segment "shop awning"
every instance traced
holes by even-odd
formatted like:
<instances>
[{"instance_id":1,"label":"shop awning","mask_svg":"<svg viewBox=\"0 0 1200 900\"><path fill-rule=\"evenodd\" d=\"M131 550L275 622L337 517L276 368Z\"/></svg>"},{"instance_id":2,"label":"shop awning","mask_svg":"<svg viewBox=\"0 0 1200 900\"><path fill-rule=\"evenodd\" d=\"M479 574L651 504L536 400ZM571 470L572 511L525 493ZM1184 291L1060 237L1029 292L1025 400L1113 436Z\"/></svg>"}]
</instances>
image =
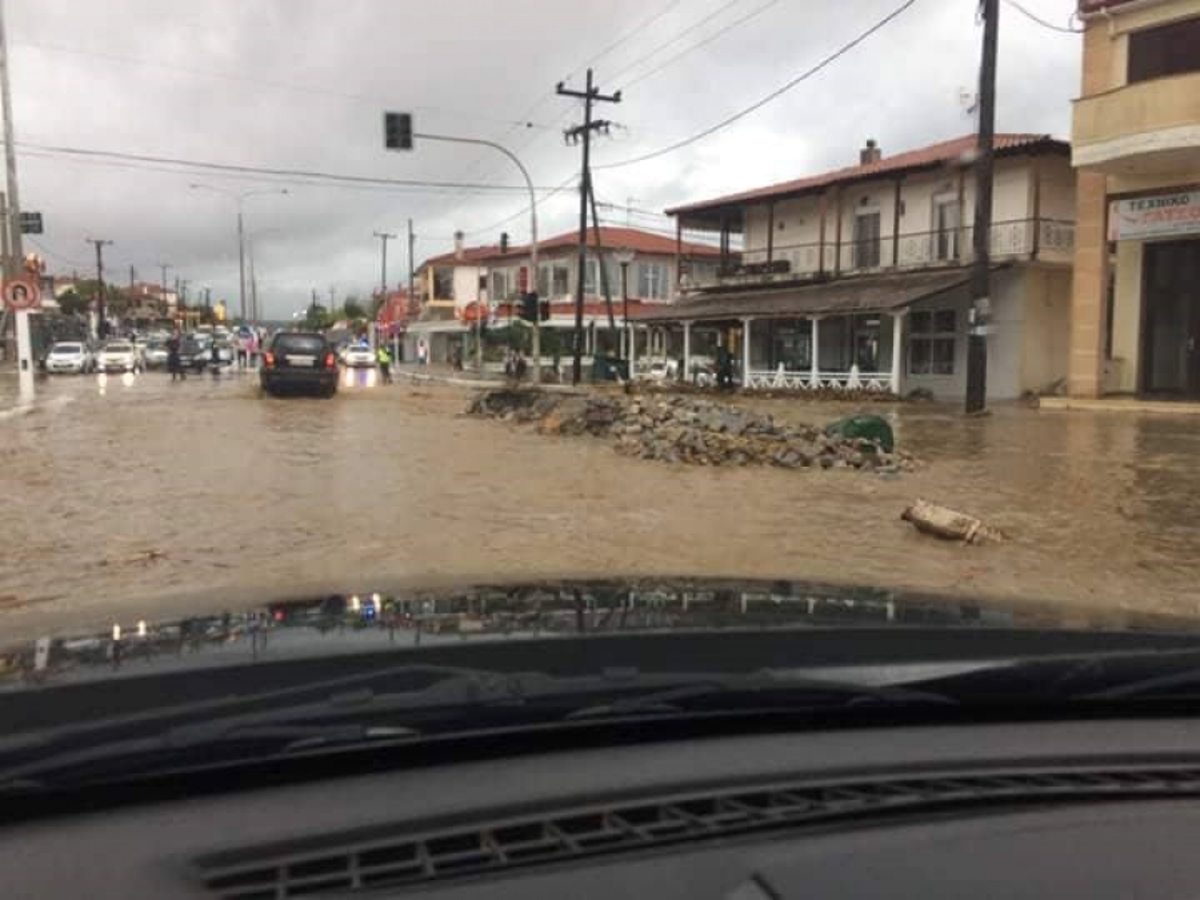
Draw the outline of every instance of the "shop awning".
<instances>
[{"instance_id":1,"label":"shop awning","mask_svg":"<svg viewBox=\"0 0 1200 900\"><path fill-rule=\"evenodd\" d=\"M966 285L970 277L968 270L959 268L952 271L898 273L876 276L850 277L828 282L781 289L740 290L707 295L661 306L649 306L638 313L637 322L715 321L748 317L781 318L890 312L905 308L919 301Z\"/></svg>"}]
</instances>

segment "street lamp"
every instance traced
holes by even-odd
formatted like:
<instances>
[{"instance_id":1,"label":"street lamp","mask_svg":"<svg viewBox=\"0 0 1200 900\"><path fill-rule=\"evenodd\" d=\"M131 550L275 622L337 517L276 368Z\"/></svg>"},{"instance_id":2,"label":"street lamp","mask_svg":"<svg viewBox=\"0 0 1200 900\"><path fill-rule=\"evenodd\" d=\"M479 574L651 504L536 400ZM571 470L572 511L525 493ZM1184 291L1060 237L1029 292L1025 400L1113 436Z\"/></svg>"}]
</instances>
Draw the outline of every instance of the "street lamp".
<instances>
[{"instance_id":1,"label":"street lamp","mask_svg":"<svg viewBox=\"0 0 1200 900\"><path fill-rule=\"evenodd\" d=\"M245 322L246 318L245 273L245 250L243 212L244 201L252 196L288 194L288 189L253 189L239 192L200 183L192 183L188 187L193 190L207 190L233 199L237 205L237 228L239 251L239 310L241 319Z\"/></svg>"},{"instance_id":2,"label":"street lamp","mask_svg":"<svg viewBox=\"0 0 1200 900\"><path fill-rule=\"evenodd\" d=\"M630 345L627 351L626 360L632 358L632 346L634 338L634 333L629 321L628 267L636 259L635 251L627 247L622 247L615 252L614 256L621 269L621 276L623 307L623 320L629 337ZM630 367L630 374L632 377L632 367Z\"/></svg>"}]
</instances>

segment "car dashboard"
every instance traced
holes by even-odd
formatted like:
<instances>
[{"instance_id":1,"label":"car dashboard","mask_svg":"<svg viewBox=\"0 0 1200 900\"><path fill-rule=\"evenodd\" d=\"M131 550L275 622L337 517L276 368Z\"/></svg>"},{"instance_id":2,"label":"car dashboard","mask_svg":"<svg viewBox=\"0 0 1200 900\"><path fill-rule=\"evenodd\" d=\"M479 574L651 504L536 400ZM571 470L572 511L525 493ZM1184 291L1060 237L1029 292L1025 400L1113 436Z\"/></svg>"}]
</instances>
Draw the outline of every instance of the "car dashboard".
<instances>
[{"instance_id":1,"label":"car dashboard","mask_svg":"<svg viewBox=\"0 0 1200 900\"><path fill-rule=\"evenodd\" d=\"M1200 893L1200 862L1190 840L1200 827L1200 728L1188 719L854 729L660 741L557 752L530 751L456 762L453 752L420 766L359 774L352 766L324 781L266 786L244 781L212 795L125 805L8 824L0 836L0 870L4 897L187 897L232 900L291 897L586 898L596 897L727 898L738 900L802 897L1175 897Z\"/></svg>"}]
</instances>

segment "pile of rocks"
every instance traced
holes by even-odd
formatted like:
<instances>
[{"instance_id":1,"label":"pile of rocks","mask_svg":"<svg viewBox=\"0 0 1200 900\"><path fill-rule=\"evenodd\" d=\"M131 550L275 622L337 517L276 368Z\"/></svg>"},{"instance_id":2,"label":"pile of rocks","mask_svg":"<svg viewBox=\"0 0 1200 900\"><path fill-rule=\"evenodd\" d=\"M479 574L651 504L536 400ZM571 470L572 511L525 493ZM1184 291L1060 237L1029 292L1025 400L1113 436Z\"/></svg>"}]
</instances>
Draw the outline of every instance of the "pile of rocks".
<instances>
[{"instance_id":1,"label":"pile of rocks","mask_svg":"<svg viewBox=\"0 0 1200 900\"><path fill-rule=\"evenodd\" d=\"M587 434L611 439L618 453L642 458L699 465L720 466L771 465L786 468L855 468L886 472L912 470L916 461L901 451L887 453L875 441L842 438L813 427L777 424L770 415L761 415L709 399L692 396L637 396L598 394L553 394L536 391L499 390L483 392L474 398L467 412L471 414L535 424L545 434L576 435Z\"/></svg>"}]
</instances>

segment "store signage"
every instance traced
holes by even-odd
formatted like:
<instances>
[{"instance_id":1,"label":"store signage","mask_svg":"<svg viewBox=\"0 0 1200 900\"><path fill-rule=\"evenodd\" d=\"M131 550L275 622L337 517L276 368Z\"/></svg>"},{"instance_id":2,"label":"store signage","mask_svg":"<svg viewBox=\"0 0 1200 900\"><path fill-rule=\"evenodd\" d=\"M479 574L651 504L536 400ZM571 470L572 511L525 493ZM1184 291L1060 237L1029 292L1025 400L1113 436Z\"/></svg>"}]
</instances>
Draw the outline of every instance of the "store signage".
<instances>
[{"instance_id":1,"label":"store signage","mask_svg":"<svg viewBox=\"0 0 1200 900\"><path fill-rule=\"evenodd\" d=\"M1200 190L1196 190L1113 201L1110 210L1110 240L1130 240L1191 235L1200 235Z\"/></svg>"}]
</instances>

